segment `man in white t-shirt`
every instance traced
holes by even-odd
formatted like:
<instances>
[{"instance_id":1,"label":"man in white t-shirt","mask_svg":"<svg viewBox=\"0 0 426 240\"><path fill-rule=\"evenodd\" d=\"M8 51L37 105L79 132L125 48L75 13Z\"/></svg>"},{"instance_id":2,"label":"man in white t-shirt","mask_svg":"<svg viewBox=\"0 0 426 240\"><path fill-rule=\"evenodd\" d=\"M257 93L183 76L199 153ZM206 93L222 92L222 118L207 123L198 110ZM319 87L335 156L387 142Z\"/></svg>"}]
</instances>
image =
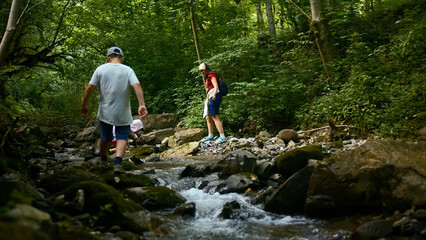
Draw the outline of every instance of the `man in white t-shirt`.
<instances>
[{"instance_id":1,"label":"man in white t-shirt","mask_svg":"<svg viewBox=\"0 0 426 240\"><path fill-rule=\"evenodd\" d=\"M133 122L130 104L130 87L133 87L139 103L138 114L143 118L147 113L142 88L132 68L123 64L124 59L124 55L121 49L117 47L111 47L107 53L108 63L102 65L97 68L93 74L91 79L85 90L81 105L81 113L88 116L88 110L87 103L94 90L98 87L99 93L99 101L98 118L100 122L101 129L100 152L102 162L106 162L107 158L109 143L113 138L113 126L115 126L117 144L116 157L114 163L114 172L122 172L121 162L127 145L127 136L130 130L130 124Z\"/></svg>"}]
</instances>

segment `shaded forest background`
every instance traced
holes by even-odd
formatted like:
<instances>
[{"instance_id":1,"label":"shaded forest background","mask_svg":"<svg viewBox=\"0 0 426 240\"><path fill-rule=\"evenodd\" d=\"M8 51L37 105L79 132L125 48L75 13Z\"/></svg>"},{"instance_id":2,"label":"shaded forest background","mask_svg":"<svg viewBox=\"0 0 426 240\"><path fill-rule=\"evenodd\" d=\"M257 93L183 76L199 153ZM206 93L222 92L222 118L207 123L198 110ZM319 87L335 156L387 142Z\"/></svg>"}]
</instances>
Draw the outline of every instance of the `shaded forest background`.
<instances>
[{"instance_id":1,"label":"shaded forest background","mask_svg":"<svg viewBox=\"0 0 426 240\"><path fill-rule=\"evenodd\" d=\"M410 137L424 124L426 107L425 64L426 2L422 0L195 0L118 0L111 1L90 0L21 0L18 10L18 20L0 69L0 110L3 123L24 118L29 115L65 115L71 118L80 116L80 105L83 91L96 67L106 61L106 50L112 46L121 46L125 55L125 63L134 69L143 87L149 113L176 112L185 127L205 127L205 121L202 117L203 100L205 96L202 79L197 70L198 61L191 22L191 9L202 60L212 66L228 84L230 89L222 104L221 118L228 133L253 133L265 129L273 132L285 128L306 129L322 126L329 123L352 125L363 132L393 137ZM12 0L2 0L0 4L0 28L3 38L8 21ZM92 97L89 108L93 117L97 115L97 97ZM320 8L317 13L312 12L315 1ZM137 108L136 99L132 99L134 114ZM314 14L321 14L316 22Z\"/></svg>"}]
</instances>

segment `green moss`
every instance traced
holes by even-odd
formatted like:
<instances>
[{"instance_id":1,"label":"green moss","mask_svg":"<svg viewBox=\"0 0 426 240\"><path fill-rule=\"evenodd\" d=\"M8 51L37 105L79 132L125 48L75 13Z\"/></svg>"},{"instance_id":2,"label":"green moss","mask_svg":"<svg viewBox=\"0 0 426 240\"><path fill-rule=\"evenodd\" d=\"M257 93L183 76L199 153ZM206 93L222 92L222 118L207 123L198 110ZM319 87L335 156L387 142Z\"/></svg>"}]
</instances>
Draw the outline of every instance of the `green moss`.
<instances>
[{"instance_id":1,"label":"green moss","mask_svg":"<svg viewBox=\"0 0 426 240\"><path fill-rule=\"evenodd\" d=\"M139 169L132 163L127 161L123 161L122 164L123 169L127 171L128 171Z\"/></svg>"},{"instance_id":2,"label":"green moss","mask_svg":"<svg viewBox=\"0 0 426 240\"><path fill-rule=\"evenodd\" d=\"M275 160L277 164L279 171L286 177L290 176L301 169L306 166L309 159L313 159L322 160L324 156L322 147L319 145L309 145L307 146L293 149L278 156Z\"/></svg>"},{"instance_id":3,"label":"green moss","mask_svg":"<svg viewBox=\"0 0 426 240\"><path fill-rule=\"evenodd\" d=\"M48 191L55 193L62 190L67 187L79 182L86 181L94 181L105 182L100 177L92 173L83 170L75 169L69 169L65 170L59 171L51 175L49 175L41 179L41 186Z\"/></svg>"},{"instance_id":4,"label":"green moss","mask_svg":"<svg viewBox=\"0 0 426 240\"><path fill-rule=\"evenodd\" d=\"M63 191L67 200L71 201L75 197L77 190L82 189L84 190L85 198L85 211L93 214L97 214L101 210L101 206L104 206L108 204L112 204L111 211L115 214L121 212L131 212L143 209L138 205L132 204L132 203L124 199L119 191L112 187L106 184L100 182L94 181L84 181L75 184Z\"/></svg>"},{"instance_id":5,"label":"green moss","mask_svg":"<svg viewBox=\"0 0 426 240\"><path fill-rule=\"evenodd\" d=\"M142 146L140 146L135 148L132 150L131 151L132 155L133 153L135 157L142 158L145 156L149 156L150 154L155 153L155 147L146 145Z\"/></svg>"},{"instance_id":6,"label":"green moss","mask_svg":"<svg viewBox=\"0 0 426 240\"><path fill-rule=\"evenodd\" d=\"M144 175L124 174L120 175L110 174L103 174L105 175L101 175L105 180L107 184L108 184L118 189L122 189L132 187L136 187L153 186L154 184L152 180L148 176Z\"/></svg>"}]
</instances>

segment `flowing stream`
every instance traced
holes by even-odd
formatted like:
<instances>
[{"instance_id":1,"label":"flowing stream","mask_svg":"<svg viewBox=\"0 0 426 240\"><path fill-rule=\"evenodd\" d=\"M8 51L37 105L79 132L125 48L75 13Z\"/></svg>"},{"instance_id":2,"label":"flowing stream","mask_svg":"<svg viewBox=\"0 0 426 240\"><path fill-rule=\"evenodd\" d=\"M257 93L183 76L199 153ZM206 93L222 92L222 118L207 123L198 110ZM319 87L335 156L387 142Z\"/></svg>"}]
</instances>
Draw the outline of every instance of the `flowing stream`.
<instances>
[{"instance_id":1,"label":"flowing stream","mask_svg":"<svg viewBox=\"0 0 426 240\"><path fill-rule=\"evenodd\" d=\"M147 170L154 169L155 173L151 174L151 177L156 180L158 185L165 186L177 191L187 199L187 202L193 202L196 206L196 214L194 218L185 218L174 216L170 210L159 211L154 213L164 218L165 225L169 228L170 232L168 236L156 236L152 234L144 237L148 239L257 239L290 239L294 240L309 239L345 239L345 235L346 231L343 226L336 227L330 227L325 220L311 219L301 216L279 215L264 211L261 206L257 206L250 203L250 199L242 194L232 193L224 194L220 194L214 191L214 187L221 181L215 173L202 178L196 178L188 177L179 179L179 175L187 164L196 165L205 165L214 160L198 159L173 159L168 162L148 163L145 164L145 169L136 171L135 174L141 173ZM224 219L219 216L225 204L234 201L238 202L241 207L231 214L231 219ZM208 182L206 190L197 189L203 182Z\"/></svg>"}]
</instances>

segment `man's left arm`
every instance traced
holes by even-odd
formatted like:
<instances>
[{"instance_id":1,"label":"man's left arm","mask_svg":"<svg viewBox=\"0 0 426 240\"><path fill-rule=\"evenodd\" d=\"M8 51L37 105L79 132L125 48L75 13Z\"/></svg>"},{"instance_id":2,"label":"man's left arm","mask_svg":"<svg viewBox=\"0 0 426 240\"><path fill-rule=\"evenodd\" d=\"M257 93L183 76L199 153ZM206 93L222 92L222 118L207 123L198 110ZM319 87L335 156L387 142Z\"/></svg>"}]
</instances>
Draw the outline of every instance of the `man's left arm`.
<instances>
[{"instance_id":1,"label":"man's left arm","mask_svg":"<svg viewBox=\"0 0 426 240\"><path fill-rule=\"evenodd\" d=\"M142 117L143 117L148 114L145 104L144 97L142 88L140 84L141 83L137 83L133 85L132 85L135 91L136 96L138 100L139 105L138 110L139 115Z\"/></svg>"}]
</instances>

